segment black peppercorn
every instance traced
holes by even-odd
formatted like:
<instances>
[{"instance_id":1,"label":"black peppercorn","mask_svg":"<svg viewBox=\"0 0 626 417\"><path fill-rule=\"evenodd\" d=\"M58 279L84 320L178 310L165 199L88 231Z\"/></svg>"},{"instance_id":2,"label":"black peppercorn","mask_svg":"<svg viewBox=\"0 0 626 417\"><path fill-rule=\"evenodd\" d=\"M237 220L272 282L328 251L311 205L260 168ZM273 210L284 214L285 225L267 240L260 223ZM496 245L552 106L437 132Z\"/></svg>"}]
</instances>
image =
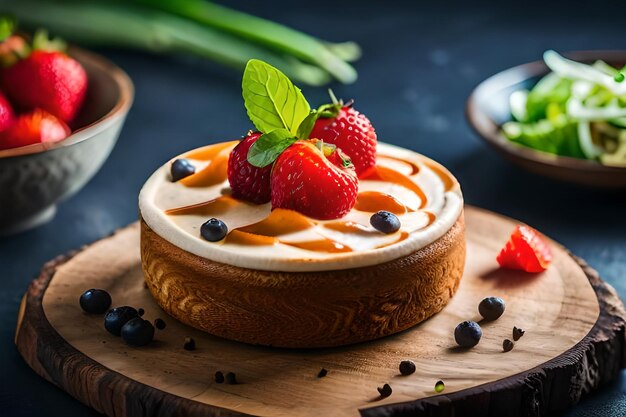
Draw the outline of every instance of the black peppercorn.
<instances>
[{"instance_id":1,"label":"black peppercorn","mask_svg":"<svg viewBox=\"0 0 626 417\"><path fill-rule=\"evenodd\" d=\"M238 384L235 373L232 372L228 372L225 377L226 382L231 385Z\"/></svg>"},{"instance_id":2,"label":"black peppercorn","mask_svg":"<svg viewBox=\"0 0 626 417\"><path fill-rule=\"evenodd\" d=\"M520 339L525 333L526 332L522 329L514 326L513 331L513 340L516 341Z\"/></svg>"},{"instance_id":3,"label":"black peppercorn","mask_svg":"<svg viewBox=\"0 0 626 417\"><path fill-rule=\"evenodd\" d=\"M506 338L503 342L503 350L504 352L508 352L512 350L514 346L514 344L511 340L507 339Z\"/></svg>"},{"instance_id":4,"label":"black peppercorn","mask_svg":"<svg viewBox=\"0 0 626 417\"><path fill-rule=\"evenodd\" d=\"M224 374L220 371L217 371L215 374L215 382L219 384L223 383L225 380Z\"/></svg>"},{"instance_id":5,"label":"black peppercorn","mask_svg":"<svg viewBox=\"0 0 626 417\"><path fill-rule=\"evenodd\" d=\"M195 350L196 346L195 340L194 339L190 337L186 337L185 340L183 347L186 350L190 351Z\"/></svg>"},{"instance_id":6,"label":"black peppercorn","mask_svg":"<svg viewBox=\"0 0 626 417\"><path fill-rule=\"evenodd\" d=\"M154 325L158 330L162 330L165 329L166 325L165 321L160 318L158 318L154 320Z\"/></svg>"},{"instance_id":7,"label":"black peppercorn","mask_svg":"<svg viewBox=\"0 0 626 417\"><path fill-rule=\"evenodd\" d=\"M323 368L319 371L318 375L318 379L319 378L325 377L328 373L328 369L327 371L325 368Z\"/></svg>"},{"instance_id":8,"label":"black peppercorn","mask_svg":"<svg viewBox=\"0 0 626 417\"><path fill-rule=\"evenodd\" d=\"M416 370L416 366L414 362L410 360L403 360L405 361L401 361L399 366L399 370L402 375L408 375L413 374Z\"/></svg>"},{"instance_id":9,"label":"black peppercorn","mask_svg":"<svg viewBox=\"0 0 626 417\"><path fill-rule=\"evenodd\" d=\"M383 387L378 387L377 389L381 397L384 398L389 397L392 393L392 389L389 384L384 384Z\"/></svg>"}]
</instances>

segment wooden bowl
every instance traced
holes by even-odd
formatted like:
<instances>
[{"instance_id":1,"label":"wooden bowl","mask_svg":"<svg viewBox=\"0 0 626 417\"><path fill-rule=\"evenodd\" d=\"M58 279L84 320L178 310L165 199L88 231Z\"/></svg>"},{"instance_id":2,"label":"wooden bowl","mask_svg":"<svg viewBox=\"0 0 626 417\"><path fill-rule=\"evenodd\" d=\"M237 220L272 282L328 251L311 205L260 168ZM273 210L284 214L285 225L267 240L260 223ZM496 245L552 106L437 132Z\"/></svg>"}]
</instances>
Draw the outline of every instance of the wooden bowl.
<instances>
[{"instance_id":1,"label":"wooden bowl","mask_svg":"<svg viewBox=\"0 0 626 417\"><path fill-rule=\"evenodd\" d=\"M0 222L0 235L15 233L37 226L51 219L56 211L56 204L77 192L95 175L109 155L118 138L120 131L133 100L133 86L131 80L121 69L102 57L90 52L73 47L69 53L84 66L88 76L88 89L84 104L76 118L71 124L73 132L68 138L56 143L41 143L12 149L0 150Z\"/></svg>"},{"instance_id":2,"label":"wooden bowl","mask_svg":"<svg viewBox=\"0 0 626 417\"><path fill-rule=\"evenodd\" d=\"M501 132L502 124L512 119L509 103L509 95L516 90L531 88L538 80L550 71L543 61L536 61L508 69L489 78L478 85L471 94L466 104L466 116L473 129L489 144L509 161L531 172L556 179L588 186L606 188L626 188L626 168L604 166L597 162L556 155L540 151L511 142ZM579 51L566 54L568 58L578 61L590 63L600 59L617 67L622 67L626 62L626 51Z\"/></svg>"},{"instance_id":3,"label":"wooden bowl","mask_svg":"<svg viewBox=\"0 0 626 417\"><path fill-rule=\"evenodd\" d=\"M142 267L147 285L158 305L179 321L223 338L254 344L293 348L313 348L339 346L376 339L407 329L437 313L447 304L458 288L465 264L465 227L462 212L453 227L435 242L407 256L375 266L343 270L316 272L277 272L248 269L219 263L194 255L179 248L157 234L142 220L141 229L141 249Z\"/></svg>"}]
</instances>

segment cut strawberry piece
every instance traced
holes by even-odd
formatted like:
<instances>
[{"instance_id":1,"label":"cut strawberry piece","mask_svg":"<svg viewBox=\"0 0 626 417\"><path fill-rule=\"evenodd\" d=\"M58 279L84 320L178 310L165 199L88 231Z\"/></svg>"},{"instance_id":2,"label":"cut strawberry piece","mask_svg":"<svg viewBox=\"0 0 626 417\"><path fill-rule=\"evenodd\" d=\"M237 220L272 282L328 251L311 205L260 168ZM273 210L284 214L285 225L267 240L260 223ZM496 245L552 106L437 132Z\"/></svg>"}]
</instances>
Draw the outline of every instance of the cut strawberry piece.
<instances>
[{"instance_id":1,"label":"cut strawberry piece","mask_svg":"<svg viewBox=\"0 0 626 417\"><path fill-rule=\"evenodd\" d=\"M275 161L271 176L271 191L273 208L281 208L295 210L312 218L325 220L340 218L349 212L355 204L358 190L358 180L349 159L341 155L340 150L333 147L318 147L319 142L314 140L308 141L298 141L285 150Z\"/></svg>"},{"instance_id":2,"label":"cut strawberry piece","mask_svg":"<svg viewBox=\"0 0 626 417\"><path fill-rule=\"evenodd\" d=\"M10 127L15 121L15 114L10 104L4 95L0 91L0 132L4 131Z\"/></svg>"},{"instance_id":3,"label":"cut strawberry piece","mask_svg":"<svg viewBox=\"0 0 626 417\"><path fill-rule=\"evenodd\" d=\"M71 131L67 125L61 120L41 109L37 109L30 113L24 114L18 117L14 124L9 128L0 134L0 149L7 149L25 146L37 143L52 142L57 142L64 139L70 135Z\"/></svg>"},{"instance_id":4,"label":"cut strawberry piece","mask_svg":"<svg viewBox=\"0 0 626 417\"><path fill-rule=\"evenodd\" d=\"M250 148L262 134L258 132L250 134L246 137L231 151L228 162L228 178L232 191L232 196L236 198L248 201L257 204L261 204L269 202L271 198L270 185L271 164L262 168L256 167L250 164L247 159L248 152Z\"/></svg>"},{"instance_id":5,"label":"cut strawberry piece","mask_svg":"<svg viewBox=\"0 0 626 417\"><path fill-rule=\"evenodd\" d=\"M552 253L549 246L539 232L529 226L519 225L515 229L511 235L509 240L496 258L500 266L504 268L517 269L532 273L541 272L547 269L552 259Z\"/></svg>"},{"instance_id":6,"label":"cut strawberry piece","mask_svg":"<svg viewBox=\"0 0 626 417\"><path fill-rule=\"evenodd\" d=\"M334 144L350 157L355 167L356 173L360 177L376 164L376 155L377 135L371 123L367 117L354 109L351 104L344 106L330 104L321 107L327 109L322 114L328 113L331 117L320 116L308 137L322 140L326 143Z\"/></svg>"}]
</instances>

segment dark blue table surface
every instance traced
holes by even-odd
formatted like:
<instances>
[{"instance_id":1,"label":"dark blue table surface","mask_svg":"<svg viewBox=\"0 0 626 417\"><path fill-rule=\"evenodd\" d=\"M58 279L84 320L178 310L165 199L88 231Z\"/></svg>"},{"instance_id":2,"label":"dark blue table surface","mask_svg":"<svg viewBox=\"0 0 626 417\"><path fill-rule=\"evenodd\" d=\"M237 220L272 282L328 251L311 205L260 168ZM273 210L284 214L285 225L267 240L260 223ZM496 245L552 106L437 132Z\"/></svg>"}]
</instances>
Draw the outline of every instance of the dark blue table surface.
<instances>
[{"instance_id":1,"label":"dark blue table surface","mask_svg":"<svg viewBox=\"0 0 626 417\"><path fill-rule=\"evenodd\" d=\"M417 2L318 1L303 3L234 2L235 6L334 41L355 40L363 46L364 58L357 63L360 79L352 86L332 85L338 96L356 99L356 107L370 117L381 140L414 149L444 163L460 180L467 203L479 206L528 222L587 260L626 300L626 193L578 188L531 175L504 162L472 133L464 118L464 103L472 88L483 79L508 67L539 58L544 50L624 49L626 36L624 3L589 2L587 6L549 2L518 2L514 5L438 2L417 6ZM174 58L102 48L102 53L127 71L136 85L136 100L115 150L101 171L78 195L60 205L58 215L47 225L0 242L0 414L10 416L80 416L97 414L33 373L17 353L13 341L16 315L21 296L44 262L63 253L100 238L137 219L137 193L149 174L172 156L194 147L239 137L251 127L241 103L240 73L191 58ZM626 415L626 371L617 380L584 400L567 415L574 416ZM313 106L327 101L325 89L302 88Z\"/></svg>"}]
</instances>

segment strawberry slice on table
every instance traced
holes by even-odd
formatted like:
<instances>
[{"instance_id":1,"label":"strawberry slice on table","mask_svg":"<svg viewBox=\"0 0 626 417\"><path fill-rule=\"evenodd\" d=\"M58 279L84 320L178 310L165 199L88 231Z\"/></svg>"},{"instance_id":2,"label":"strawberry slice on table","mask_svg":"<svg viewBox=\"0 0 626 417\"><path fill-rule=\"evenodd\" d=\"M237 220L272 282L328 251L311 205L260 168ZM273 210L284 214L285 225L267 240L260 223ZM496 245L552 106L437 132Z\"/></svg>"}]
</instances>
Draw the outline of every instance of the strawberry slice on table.
<instances>
[{"instance_id":1,"label":"strawberry slice on table","mask_svg":"<svg viewBox=\"0 0 626 417\"><path fill-rule=\"evenodd\" d=\"M322 140L326 143L334 144L350 157L359 178L376 164L376 155L377 135L369 119L364 115L355 110L351 102L344 105L331 94L334 103L321 106L318 110L319 115L308 137Z\"/></svg>"},{"instance_id":2,"label":"strawberry slice on table","mask_svg":"<svg viewBox=\"0 0 626 417\"><path fill-rule=\"evenodd\" d=\"M257 204L267 203L271 200L270 181L270 177L272 166L258 167L254 166L248 162L247 157L250 148L262 134L259 132L250 133L231 151L228 162L228 178L232 192L233 197L251 202Z\"/></svg>"},{"instance_id":3,"label":"strawberry slice on table","mask_svg":"<svg viewBox=\"0 0 626 417\"><path fill-rule=\"evenodd\" d=\"M0 132L1 132L7 129L14 123L15 119L15 114L10 104L2 92L0 92Z\"/></svg>"},{"instance_id":4,"label":"strawberry slice on table","mask_svg":"<svg viewBox=\"0 0 626 417\"><path fill-rule=\"evenodd\" d=\"M497 257L497 261L501 267L511 269L517 269L532 273L542 272L547 269L552 259L552 253L548 244L541 235L541 234L531 227L523 225L518 225L512 233L508 241Z\"/></svg>"},{"instance_id":5,"label":"strawberry slice on table","mask_svg":"<svg viewBox=\"0 0 626 417\"><path fill-rule=\"evenodd\" d=\"M0 134L0 149L6 149L20 147L38 143L53 143L64 139L71 134L71 130L64 122L53 115L41 109L35 109L34 111L19 116L11 126Z\"/></svg>"},{"instance_id":6,"label":"strawberry slice on table","mask_svg":"<svg viewBox=\"0 0 626 417\"><path fill-rule=\"evenodd\" d=\"M321 141L313 140L304 141L299 140L282 152L275 161L271 176L271 195L272 207L295 210L312 218L324 220L340 218L349 212L355 204L358 191L358 180L354 171L354 167L348 158L337 148L333 146L324 146Z\"/></svg>"},{"instance_id":7,"label":"strawberry slice on table","mask_svg":"<svg viewBox=\"0 0 626 417\"><path fill-rule=\"evenodd\" d=\"M86 72L80 63L65 53L65 44L59 40L49 41L46 33L40 31L34 35L32 48L25 44L22 50L16 51L10 47L13 58L17 53L18 59L8 60L6 55L0 57L0 61L7 65L2 71L2 88L15 105L22 110L29 110L40 108L67 122L72 121L80 109L86 94L88 81ZM15 37L11 36L8 40Z\"/></svg>"}]
</instances>

